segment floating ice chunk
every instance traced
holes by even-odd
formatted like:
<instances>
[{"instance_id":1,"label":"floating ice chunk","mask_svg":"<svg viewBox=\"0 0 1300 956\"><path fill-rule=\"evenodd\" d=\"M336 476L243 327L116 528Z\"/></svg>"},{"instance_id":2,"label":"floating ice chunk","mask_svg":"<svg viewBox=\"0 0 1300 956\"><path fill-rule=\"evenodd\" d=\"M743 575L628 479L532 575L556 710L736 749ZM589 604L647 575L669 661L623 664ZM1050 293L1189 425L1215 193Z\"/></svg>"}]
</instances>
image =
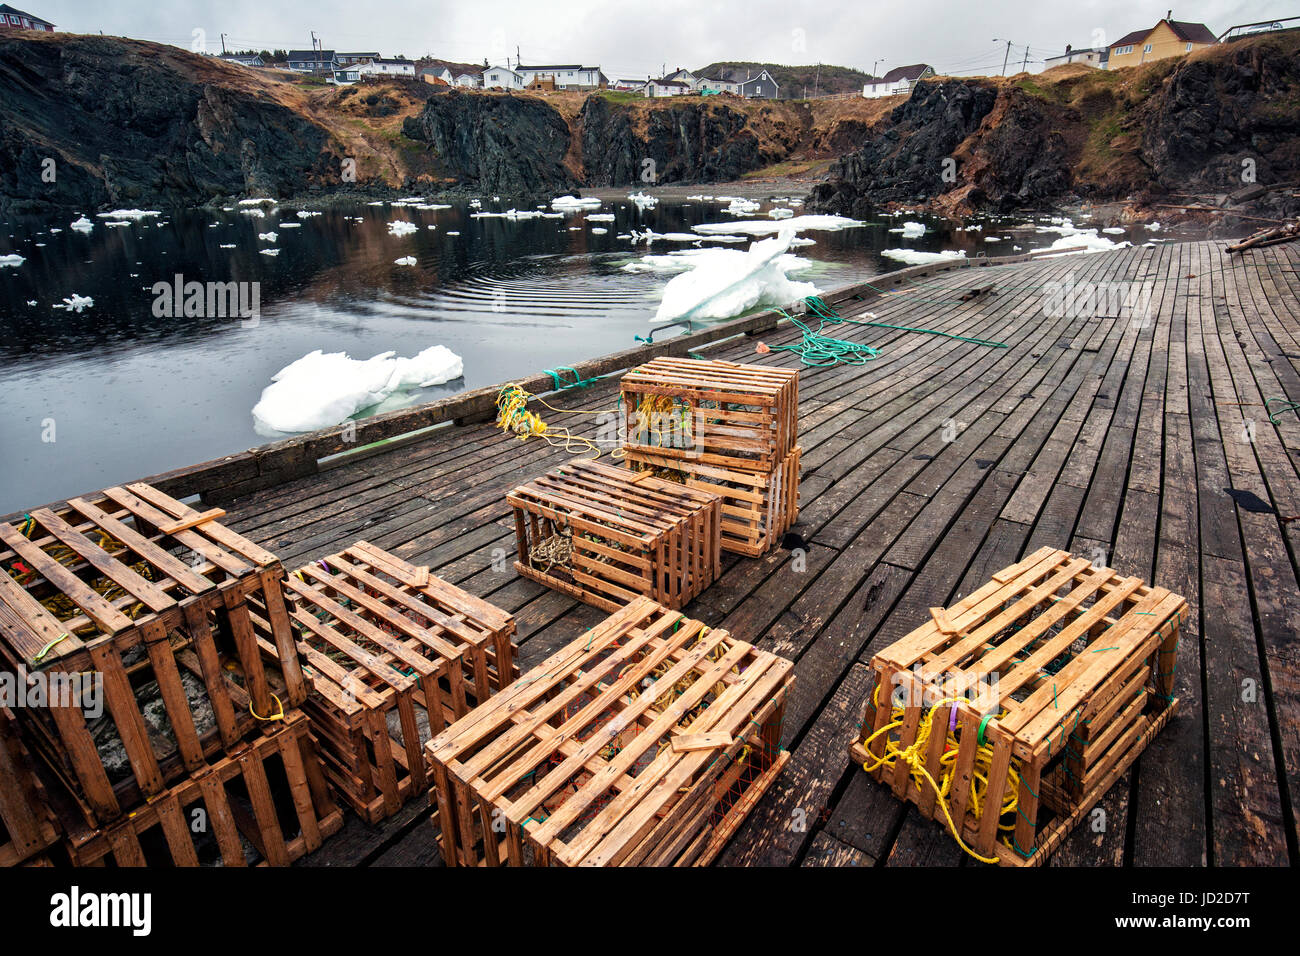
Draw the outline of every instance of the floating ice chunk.
<instances>
[{"instance_id":1,"label":"floating ice chunk","mask_svg":"<svg viewBox=\"0 0 1300 956\"><path fill-rule=\"evenodd\" d=\"M692 233L673 232L669 233L658 233L650 229L638 232L634 229L627 237L637 242L643 241L649 244L655 241L702 243L706 241L727 243L746 242L746 238L742 236L728 235L707 235Z\"/></svg>"},{"instance_id":2,"label":"floating ice chunk","mask_svg":"<svg viewBox=\"0 0 1300 956\"><path fill-rule=\"evenodd\" d=\"M604 235L608 233L608 229L600 227L592 227L590 231L593 235Z\"/></svg>"},{"instance_id":3,"label":"floating ice chunk","mask_svg":"<svg viewBox=\"0 0 1300 956\"><path fill-rule=\"evenodd\" d=\"M469 202L469 206L475 208L480 208L483 202L479 199L471 199Z\"/></svg>"},{"instance_id":4,"label":"floating ice chunk","mask_svg":"<svg viewBox=\"0 0 1300 956\"><path fill-rule=\"evenodd\" d=\"M247 208L240 210L240 213L257 218L265 218L265 212L259 208Z\"/></svg>"},{"instance_id":5,"label":"floating ice chunk","mask_svg":"<svg viewBox=\"0 0 1300 956\"><path fill-rule=\"evenodd\" d=\"M16 254L0 255L0 268L15 268L23 264L27 260L23 256Z\"/></svg>"},{"instance_id":6,"label":"floating ice chunk","mask_svg":"<svg viewBox=\"0 0 1300 956\"><path fill-rule=\"evenodd\" d=\"M1002 241L1002 237L988 236L983 239L987 243L999 242Z\"/></svg>"},{"instance_id":7,"label":"floating ice chunk","mask_svg":"<svg viewBox=\"0 0 1300 956\"><path fill-rule=\"evenodd\" d=\"M26 304L30 307L33 307L39 305L38 300L27 300Z\"/></svg>"},{"instance_id":8,"label":"floating ice chunk","mask_svg":"<svg viewBox=\"0 0 1300 956\"><path fill-rule=\"evenodd\" d=\"M393 264L405 266L414 266L418 263L414 256L407 256L395 259Z\"/></svg>"},{"instance_id":9,"label":"floating ice chunk","mask_svg":"<svg viewBox=\"0 0 1300 956\"><path fill-rule=\"evenodd\" d=\"M437 226L433 224L430 224L426 225L426 230L436 230Z\"/></svg>"},{"instance_id":10,"label":"floating ice chunk","mask_svg":"<svg viewBox=\"0 0 1300 956\"><path fill-rule=\"evenodd\" d=\"M297 217L303 219L320 216L322 213L318 211L301 210L296 213Z\"/></svg>"},{"instance_id":11,"label":"floating ice chunk","mask_svg":"<svg viewBox=\"0 0 1300 956\"><path fill-rule=\"evenodd\" d=\"M388 223L388 231L390 235L397 236L404 236L418 231L418 226L411 222L403 220L397 220Z\"/></svg>"},{"instance_id":12,"label":"floating ice chunk","mask_svg":"<svg viewBox=\"0 0 1300 956\"><path fill-rule=\"evenodd\" d=\"M236 248L236 244L231 243L229 244L219 244L219 248L227 249L231 249Z\"/></svg>"},{"instance_id":13,"label":"floating ice chunk","mask_svg":"<svg viewBox=\"0 0 1300 956\"><path fill-rule=\"evenodd\" d=\"M267 205L272 206L278 204L276 199L268 197L252 198L242 199L238 201L238 205L243 206L258 206Z\"/></svg>"},{"instance_id":14,"label":"floating ice chunk","mask_svg":"<svg viewBox=\"0 0 1300 956\"><path fill-rule=\"evenodd\" d=\"M89 233L93 231L94 223L83 215L69 225L73 230L85 233Z\"/></svg>"},{"instance_id":15,"label":"floating ice chunk","mask_svg":"<svg viewBox=\"0 0 1300 956\"><path fill-rule=\"evenodd\" d=\"M367 203L367 205L372 206L382 206L387 205L387 201L372 201Z\"/></svg>"},{"instance_id":16,"label":"floating ice chunk","mask_svg":"<svg viewBox=\"0 0 1300 956\"><path fill-rule=\"evenodd\" d=\"M627 198L640 208L652 208L658 205L659 199L643 192L629 194Z\"/></svg>"},{"instance_id":17,"label":"floating ice chunk","mask_svg":"<svg viewBox=\"0 0 1300 956\"><path fill-rule=\"evenodd\" d=\"M732 200L728 206L722 211L728 214L735 215L746 215L756 211L760 208L761 204L751 200L737 198Z\"/></svg>"},{"instance_id":18,"label":"floating ice chunk","mask_svg":"<svg viewBox=\"0 0 1300 956\"><path fill-rule=\"evenodd\" d=\"M774 219L789 219L795 215L791 209L784 207L777 207L769 210L768 215Z\"/></svg>"},{"instance_id":19,"label":"floating ice chunk","mask_svg":"<svg viewBox=\"0 0 1300 956\"><path fill-rule=\"evenodd\" d=\"M923 236L927 231L927 227L923 224L910 221L906 221L900 229L891 229L890 232L900 232L904 238L917 238Z\"/></svg>"},{"instance_id":20,"label":"floating ice chunk","mask_svg":"<svg viewBox=\"0 0 1300 956\"><path fill-rule=\"evenodd\" d=\"M92 307L94 303L93 297L83 296L74 293L70 296L63 299L61 303L56 303L52 308L66 310L81 313L84 309Z\"/></svg>"},{"instance_id":21,"label":"floating ice chunk","mask_svg":"<svg viewBox=\"0 0 1300 956\"><path fill-rule=\"evenodd\" d=\"M276 373L252 410L255 426L261 434L267 431L290 433L310 431L339 424L360 411L378 404L400 390L438 385L460 377L463 373L463 360L444 346L435 345L410 358L394 358L394 351L385 352L364 361L352 359L345 352L327 353L316 350L290 364Z\"/></svg>"},{"instance_id":22,"label":"floating ice chunk","mask_svg":"<svg viewBox=\"0 0 1300 956\"><path fill-rule=\"evenodd\" d=\"M263 249L259 250L260 254L270 256L278 256L281 251L277 248L275 249Z\"/></svg>"},{"instance_id":23,"label":"floating ice chunk","mask_svg":"<svg viewBox=\"0 0 1300 956\"><path fill-rule=\"evenodd\" d=\"M426 211L434 211L452 208L450 204L426 203L416 204L415 208Z\"/></svg>"},{"instance_id":24,"label":"floating ice chunk","mask_svg":"<svg viewBox=\"0 0 1300 956\"><path fill-rule=\"evenodd\" d=\"M610 222L614 221L616 217L613 213L592 213L585 217L587 221L592 222L601 221L606 222Z\"/></svg>"},{"instance_id":25,"label":"floating ice chunk","mask_svg":"<svg viewBox=\"0 0 1300 956\"><path fill-rule=\"evenodd\" d=\"M458 231L454 231L449 230L445 234L449 236L459 236L461 233Z\"/></svg>"},{"instance_id":26,"label":"floating ice chunk","mask_svg":"<svg viewBox=\"0 0 1300 956\"><path fill-rule=\"evenodd\" d=\"M911 265L925 264L954 259L963 258L967 255L964 250L947 250L940 252L928 252L903 248L882 250L881 255L885 257Z\"/></svg>"},{"instance_id":27,"label":"floating ice chunk","mask_svg":"<svg viewBox=\"0 0 1300 956\"><path fill-rule=\"evenodd\" d=\"M287 222L279 223L278 228L283 229L292 229L301 228L301 223Z\"/></svg>"},{"instance_id":28,"label":"floating ice chunk","mask_svg":"<svg viewBox=\"0 0 1300 956\"><path fill-rule=\"evenodd\" d=\"M1144 227L1150 231L1159 231L1161 228L1161 224L1158 222L1146 223Z\"/></svg>"},{"instance_id":29,"label":"floating ice chunk","mask_svg":"<svg viewBox=\"0 0 1300 956\"><path fill-rule=\"evenodd\" d=\"M1123 228L1119 227L1106 227L1101 230L1102 233L1108 234L1121 235L1127 231Z\"/></svg>"},{"instance_id":30,"label":"floating ice chunk","mask_svg":"<svg viewBox=\"0 0 1300 956\"><path fill-rule=\"evenodd\" d=\"M552 199L550 205L552 209L563 210L573 210L587 208L597 208L603 204L600 199L592 197L575 197L570 194Z\"/></svg>"},{"instance_id":31,"label":"floating ice chunk","mask_svg":"<svg viewBox=\"0 0 1300 956\"><path fill-rule=\"evenodd\" d=\"M138 220L150 217L160 216L161 212L157 210L125 209L118 209L110 212L98 213L97 218L127 219Z\"/></svg>"},{"instance_id":32,"label":"floating ice chunk","mask_svg":"<svg viewBox=\"0 0 1300 956\"><path fill-rule=\"evenodd\" d=\"M753 242L748 250L705 249L697 251L691 258L691 271L675 277L666 284L656 318L656 322L669 322L680 319L730 318L755 307L765 305L783 306L819 292L814 283L793 281L787 274L807 263L788 253L795 232L784 232L776 237Z\"/></svg>"},{"instance_id":33,"label":"floating ice chunk","mask_svg":"<svg viewBox=\"0 0 1300 956\"><path fill-rule=\"evenodd\" d=\"M822 231L833 231L865 225L862 221L834 215L804 215L781 221L763 220L745 220L722 223L705 223L692 226L693 231L704 234L745 234L755 236L775 234L789 229L798 232L813 230Z\"/></svg>"},{"instance_id":34,"label":"floating ice chunk","mask_svg":"<svg viewBox=\"0 0 1300 956\"><path fill-rule=\"evenodd\" d=\"M278 234L271 230L270 232L260 233L258 235L259 240L265 241L273 243L277 240Z\"/></svg>"},{"instance_id":35,"label":"floating ice chunk","mask_svg":"<svg viewBox=\"0 0 1300 956\"><path fill-rule=\"evenodd\" d=\"M1060 237L1049 246L1048 250L1070 250L1075 252L1088 253L1105 252L1125 248L1132 245L1127 241L1117 243L1099 234L1095 228L1085 230L1075 230ZM1053 256L1043 256L1048 258Z\"/></svg>"},{"instance_id":36,"label":"floating ice chunk","mask_svg":"<svg viewBox=\"0 0 1300 956\"><path fill-rule=\"evenodd\" d=\"M111 220L104 223L105 227L124 227L132 225L131 221L116 220Z\"/></svg>"}]
</instances>

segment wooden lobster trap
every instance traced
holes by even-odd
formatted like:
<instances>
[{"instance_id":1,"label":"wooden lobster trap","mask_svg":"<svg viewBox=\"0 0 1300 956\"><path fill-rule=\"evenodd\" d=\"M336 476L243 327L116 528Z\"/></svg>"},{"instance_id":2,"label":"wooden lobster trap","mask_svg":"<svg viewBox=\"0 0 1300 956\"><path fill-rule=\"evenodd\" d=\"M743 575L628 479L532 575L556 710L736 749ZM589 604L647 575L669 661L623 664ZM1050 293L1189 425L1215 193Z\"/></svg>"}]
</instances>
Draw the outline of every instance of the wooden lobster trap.
<instances>
[{"instance_id":1,"label":"wooden lobster trap","mask_svg":"<svg viewBox=\"0 0 1300 956\"><path fill-rule=\"evenodd\" d=\"M1176 647L1188 606L1180 596L1058 550L1043 548L1011 567L949 609L933 608L930 620L874 657L875 688L868 698L861 741L851 746L852 757L900 798L914 802L924 815L944 823L971 856L1005 865L1041 865L1175 713L1177 700L1172 697Z\"/></svg>"},{"instance_id":2,"label":"wooden lobster trap","mask_svg":"<svg viewBox=\"0 0 1300 956\"><path fill-rule=\"evenodd\" d=\"M368 543L362 541L294 572L286 581L298 644L313 691L304 705L321 752L327 774L339 794L365 820L374 824L396 812L410 797L429 790L423 743L516 678L514 619L496 607ZM255 623L266 655L276 653L264 620L255 614Z\"/></svg>"},{"instance_id":3,"label":"wooden lobster trap","mask_svg":"<svg viewBox=\"0 0 1300 956\"><path fill-rule=\"evenodd\" d=\"M299 705L307 695L281 590L282 568L275 556L217 522L219 510L200 513L142 482L70 500L61 511L39 508L14 525L0 523L0 662L29 692L49 698L42 706L25 708L24 734L76 795L89 824L103 824L165 791L168 783L202 769L219 751L237 748L288 707ZM252 629L249 601L256 601L270 621L277 655L268 666L263 663Z\"/></svg>"},{"instance_id":4,"label":"wooden lobster trap","mask_svg":"<svg viewBox=\"0 0 1300 956\"><path fill-rule=\"evenodd\" d=\"M451 866L500 865L708 865L789 760L780 743L786 695L793 679L791 663L642 598L612 615L439 735L428 745L444 860Z\"/></svg>"},{"instance_id":5,"label":"wooden lobster trap","mask_svg":"<svg viewBox=\"0 0 1300 956\"><path fill-rule=\"evenodd\" d=\"M0 706L0 867L10 867L38 858L44 850L58 842L59 834L45 789L37 777L32 759L19 738L12 713Z\"/></svg>"},{"instance_id":6,"label":"wooden lobster trap","mask_svg":"<svg viewBox=\"0 0 1300 956\"><path fill-rule=\"evenodd\" d=\"M667 457L637 449L626 450L625 464L639 473L649 473L664 480L683 483L690 488L711 492L721 497L721 546L723 550L752 557L761 556L777 545L798 517L799 505L800 448L796 446L770 473L735 470Z\"/></svg>"},{"instance_id":7,"label":"wooden lobster trap","mask_svg":"<svg viewBox=\"0 0 1300 956\"><path fill-rule=\"evenodd\" d=\"M627 373L621 381L626 449L728 469L770 472L791 454L797 442L798 369L660 357Z\"/></svg>"},{"instance_id":8,"label":"wooden lobster trap","mask_svg":"<svg viewBox=\"0 0 1300 956\"><path fill-rule=\"evenodd\" d=\"M63 847L72 865L132 867L151 866L287 866L317 848L343 825L342 812L334 803L321 768L305 716L294 711L276 722L276 730L251 741L243 750L223 758L172 787L123 820L101 829L71 829Z\"/></svg>"},{"instance_id":9,"label":"wooden lobster trap","mask_svg":"<svg viewBox=\"0 0 1300 956\"><path fill-rule=\"evenodd\" d=\"M520 574L607 611L613 611L641 595L672 608L680 608L711 584L720 572L721 499L715 494L581 458L511 491L506 498L514 510L518 552L515 567Z\"/></svg>"}]
</instances>

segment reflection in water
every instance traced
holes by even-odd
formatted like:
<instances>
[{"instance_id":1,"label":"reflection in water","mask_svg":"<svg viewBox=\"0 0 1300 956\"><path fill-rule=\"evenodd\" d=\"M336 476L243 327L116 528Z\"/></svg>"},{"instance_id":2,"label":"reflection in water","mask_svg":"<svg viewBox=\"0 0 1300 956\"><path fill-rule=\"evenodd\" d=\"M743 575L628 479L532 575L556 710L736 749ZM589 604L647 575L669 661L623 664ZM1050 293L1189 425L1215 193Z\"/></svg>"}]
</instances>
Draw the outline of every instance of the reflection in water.
<instances>
[{"instance_id":1,"label":"reflection in water","mask_svg":"<svg viewBox=\"0 0 1300 956\"><path fill-rule=\"evenodd\" d=\"M20 267L0 269L0 364L6 407L0 426L0 514L235 452L266 441L254 429L250 411L275 372L313 350L345 351L357 359L392 350L407 356L441 343L464 358L463 379L395 397L396 402L424 401L626 348L649 328L666 274L624 271L623 266L646 251L617 235L648 228L661 233L689 231L691 224L726 219L718 204L664 201L651 210L620 200L601 209L617 219L588 223L581 211L559 219L473 218L466 203L439 210L364 205L328 210L307 219L274 207L258 217L235 210L188 210L110 228L101 217L88 235L68 228L75 215L43 220L13 218L0 224L0 256L16 252L27 259ZM803 277L827 289L898 266L879 257L879 250L902 244L885 217L878 225L835 233L809 233L817 243L797 251L814 262ZM260 316L254 321L202 316L155 315L154 283L173 284L179 274L184 282L259 283ZM981 235L937 230L908 244L917 249L967 248L970 255L985 253ZM93 298L94 306L79 313L51 307L73 293ZM407 237L390 235L388 222L409 219L419 227ZM1014 240L1028 248L1056 237L1021 236ZM682 247L656 243L655 253ZM394 264L411 255L415 266ZM1010 238L996 250L1010 252Z\"/></svg>"}]
</instances>

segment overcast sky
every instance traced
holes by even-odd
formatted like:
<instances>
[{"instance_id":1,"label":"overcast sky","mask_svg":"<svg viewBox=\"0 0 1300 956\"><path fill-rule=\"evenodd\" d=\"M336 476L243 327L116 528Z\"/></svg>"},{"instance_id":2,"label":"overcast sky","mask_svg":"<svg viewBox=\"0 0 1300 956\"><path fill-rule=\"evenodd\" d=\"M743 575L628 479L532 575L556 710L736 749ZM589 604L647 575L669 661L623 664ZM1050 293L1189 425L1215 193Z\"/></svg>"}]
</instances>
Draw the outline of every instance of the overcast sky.
<instances>
[{"instance_id":1,"label":"overcast sky","mask_svg":"<svg viewBox=\"0 0 1300 956\"><path fill-rule=\"evenodd\" d=\"M947 73L1000 73L1008 39L1012 42L1011 60L1019 68L1028 52L1030 70L1042 69L1042 58L1061 52L1067 43L1078 47L1103 45L1164 18L1172 0L987 0L906 0L884 3L867 0L635 0L477 0L449 2L422 0L119 0L19 0L13 5L54 22L62 31L114 34L194 47L196 30L208 53L220 53L222 32L229 49L309 48L313 29L327 49L374 50L386 55L431 56L469 62L503 62L520 50L525 64L581 63L602 66L608 76L642 77L679 66L696 68L718 60L745 60L792 64L829 63L882 72L890 67L924 61ZM1217 35L1237 24L1300 14L1300 4L1279 0L1186 0L1174 7L1174 19L1204 23Z\"/></svg>"}]
</instances>

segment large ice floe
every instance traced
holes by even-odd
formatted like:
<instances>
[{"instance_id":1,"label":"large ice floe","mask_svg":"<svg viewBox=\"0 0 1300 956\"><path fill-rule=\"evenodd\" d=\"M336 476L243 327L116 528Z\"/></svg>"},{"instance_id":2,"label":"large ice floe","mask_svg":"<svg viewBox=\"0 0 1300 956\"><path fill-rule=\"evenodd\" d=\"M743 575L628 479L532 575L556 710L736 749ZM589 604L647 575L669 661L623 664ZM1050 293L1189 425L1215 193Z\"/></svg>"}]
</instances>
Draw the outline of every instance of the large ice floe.
<instances>
[{"instance_id":1,"label":"large ice floe","mask_svg":"<svg viewBox=\"0 0 1300 956\"><path fill-rule=\"evenodd\" d=\"M418 231L418 226L409 221L403 220L396 220L388 223L388 233L395 236L404 236Z\"/></svg>"},{"instance_id":2,"label":"large ice floe","mask_svg":"<svg viewBox=\"0 0 1300 956\"><path fill-rule=\"evenodd\" d=\"M316 350L290 364L276 373L252 410L255 428L262 434L270 432L293 433L312 431L340 424L361 410L378 405L399 391L442 384L463 375L463 359L444 346L435 344L411 358L395 357L394 351L384 352L365 361L353 359L344 352L326 353Z\"/></svg>"},{"instance_id":3,"label":"large ice floe","mask_svg":"<svg viewBox=\"0 0 1300 956\"><path fill-rule=\"evenodd\" d=\"M5 255L0 255L0 268L14 268L23 264L27 260L23 256L16 254L9 254Z\"/></svg>"},{"instance_id":4,"label":"large ice floe","mask_svg":"<svg viewBox=\"0 0 1300 956\"><path fill-rule=\"evenodd\" d=\"M788 253L796 234L782 231L777 237L753 242L746 251L708 248L688 251L656 259L673 259L690 270L671 279L665 287L656 318L660 323L686 319L721 319L733 317L760 306L787 306L819 291L813 283L792 280L787 273L808 265L807 261Z\"/></svg>"},{"instance_id":5,"label":"large ice floe","mask_svg":"<svg viewBox=\"0 0 1300 956\"><path fill-rule=\"evenodd\" d=\"M862 221L834 215L806 215L780 220L742 220L738 221L696 224L692 227L693 231L703 234L725 234L772 235L787 231L833 231L865 225Z\"/></svg>"}]
</instances>

